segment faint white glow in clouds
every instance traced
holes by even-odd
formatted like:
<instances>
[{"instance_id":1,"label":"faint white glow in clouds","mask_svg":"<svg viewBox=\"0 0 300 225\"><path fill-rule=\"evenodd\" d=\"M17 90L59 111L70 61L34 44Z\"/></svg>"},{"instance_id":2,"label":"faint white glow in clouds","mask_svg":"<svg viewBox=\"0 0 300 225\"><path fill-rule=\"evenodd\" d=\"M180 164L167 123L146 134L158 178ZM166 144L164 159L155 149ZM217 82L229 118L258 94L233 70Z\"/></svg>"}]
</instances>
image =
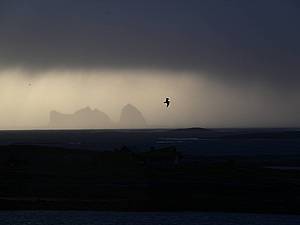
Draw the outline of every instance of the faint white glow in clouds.
<instances>
[{"instance_id":1,"label":"faint white glow in clouds","mask_svg":"<svg viewBox=\"0 0 300 225\"><path fill-rule=\"evenodd\" d=\"M119 70L62 71L48 71L33 75L26 71L17 69L0 71L0 129L13 128L46 128L50 110L55 110L65 113L70 113L87 106L98 109L108 114L114 121L118 121L122 107L128 103L135 105L144 115L148 123L153 127L177 127L200 126L212 127L253 126L287 126L299 120L299 116L296 116L295 107L288 108L282 97L283 103L274 101L274 93L262 87L227 86L216 81L209 80L207 76L196 76L192 74L167 71ZM171 105L167 110L162 102L166 96L171 98ZM297 100L289 98L290 103Z\"/></svg>"}]
</instances>

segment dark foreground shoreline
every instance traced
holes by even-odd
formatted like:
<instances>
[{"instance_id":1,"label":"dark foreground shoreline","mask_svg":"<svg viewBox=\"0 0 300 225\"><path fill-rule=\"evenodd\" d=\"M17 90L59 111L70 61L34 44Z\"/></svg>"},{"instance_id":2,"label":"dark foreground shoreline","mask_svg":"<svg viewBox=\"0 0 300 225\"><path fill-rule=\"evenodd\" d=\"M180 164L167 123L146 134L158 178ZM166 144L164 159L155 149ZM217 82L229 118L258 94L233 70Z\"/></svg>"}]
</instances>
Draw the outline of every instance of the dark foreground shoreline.
<instances>
[{"instance_id":1,"label":"dark foreground shoreline","mask_svg":"<svg viewBox=\"0 0 300 225\"><path fill-rule=\"evenodd\" d=\"M27 145L9 145L0 147L0 210L104 210L115 211L206 211L272 213L300 214L300 170L295 166L300 165L300 155L296 155L216 156L197 156L190 157L178 152L175 148L171 147L134 152L125 147L117 150L100 152L88 150L70 149L65 148ZM283 165L290 169L275 168Z\"/></svg>"}]
</instances>

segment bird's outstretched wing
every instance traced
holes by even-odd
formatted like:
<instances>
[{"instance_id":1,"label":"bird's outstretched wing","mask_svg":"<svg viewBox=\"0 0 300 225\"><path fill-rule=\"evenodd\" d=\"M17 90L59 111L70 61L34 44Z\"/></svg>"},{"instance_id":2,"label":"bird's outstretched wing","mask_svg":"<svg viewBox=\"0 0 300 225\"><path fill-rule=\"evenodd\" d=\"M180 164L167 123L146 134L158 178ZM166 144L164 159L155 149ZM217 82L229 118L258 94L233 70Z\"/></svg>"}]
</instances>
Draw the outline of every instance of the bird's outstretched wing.
<instances>
[{"instance_id":1,"label":"bird's outstretched wing","mask_svg":"<svg viewBox=\"0 0 300 225\"><path fill-rule=\"evenodd\" d=\"M164 102L166 105L168 107L170 103L169 98L166 98L165 102Z\"/></svg>"}]
</instances>

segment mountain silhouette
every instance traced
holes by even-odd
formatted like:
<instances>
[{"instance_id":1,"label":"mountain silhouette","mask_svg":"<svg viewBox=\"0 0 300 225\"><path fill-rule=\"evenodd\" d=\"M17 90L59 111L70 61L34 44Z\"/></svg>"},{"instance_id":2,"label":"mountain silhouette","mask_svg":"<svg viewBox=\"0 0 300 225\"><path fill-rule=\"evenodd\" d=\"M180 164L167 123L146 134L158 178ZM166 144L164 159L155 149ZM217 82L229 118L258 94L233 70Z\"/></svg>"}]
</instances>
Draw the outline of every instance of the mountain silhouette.
<instances>
[{"instance_id":1,"label":"mountain silhouette","mask_svg":"<svg viewBox=\"0 0 300 225\"><path fill-rule=\"evenodd\" d=\"M147 126L146 121L142 114L137 108L130 104L128 104L122 108L119 124L119 126L122 128L144 128Z\"/></svg>"},{"instance_id":2,"label":"mountain silhouette","mask_svg":"<svg viewBox=\"0 0 300 225\"><path fill-rule=\"evenodd\" d=\"M102 112L97 109L92 110L89 106L79 110L72 114L65 114L55 111L51 111L50 114L50 121L49 123L50 127L57 128L110 128L114 125L108 115L103 112Z\"/></svg>"},{"instance_id":3,"label":"mountain silhouette","mask_svg":"<svg viewBox=\"0 0 300 225\"><path fill-rule=\"evenodd\" d=\"M99 128L97 129L116 128L146 128L146 121L141 112L137 108L130 104L127 104L122 108L120 117L120 121L117 123L113 122L108 115L102 112L97 109L92 110L90 107L86 107L79 110L72 114L66 114L55 111L51 111L50 114L49 127L53 128L82 129L94 129Z\"/></svg>"}]
</instances>

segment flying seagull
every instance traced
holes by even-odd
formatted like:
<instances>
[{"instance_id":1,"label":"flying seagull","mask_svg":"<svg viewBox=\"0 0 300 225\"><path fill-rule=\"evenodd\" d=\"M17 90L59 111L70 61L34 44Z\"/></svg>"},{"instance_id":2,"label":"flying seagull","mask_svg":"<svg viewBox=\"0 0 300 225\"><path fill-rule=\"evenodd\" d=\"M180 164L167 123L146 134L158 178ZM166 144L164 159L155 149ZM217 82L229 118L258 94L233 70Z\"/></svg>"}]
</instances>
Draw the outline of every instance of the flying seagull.
<instances>
[{"instance_id":1,"label":"flying seagull","mask_svg":"<svg viewBox=\"0 0 300 225\"><path fill-rule=\"evenodd\" d=\"M166 98L165 102L164 102L166 105L168 107L170 103L169 98Z\"/></svg>"}]
</instances>

